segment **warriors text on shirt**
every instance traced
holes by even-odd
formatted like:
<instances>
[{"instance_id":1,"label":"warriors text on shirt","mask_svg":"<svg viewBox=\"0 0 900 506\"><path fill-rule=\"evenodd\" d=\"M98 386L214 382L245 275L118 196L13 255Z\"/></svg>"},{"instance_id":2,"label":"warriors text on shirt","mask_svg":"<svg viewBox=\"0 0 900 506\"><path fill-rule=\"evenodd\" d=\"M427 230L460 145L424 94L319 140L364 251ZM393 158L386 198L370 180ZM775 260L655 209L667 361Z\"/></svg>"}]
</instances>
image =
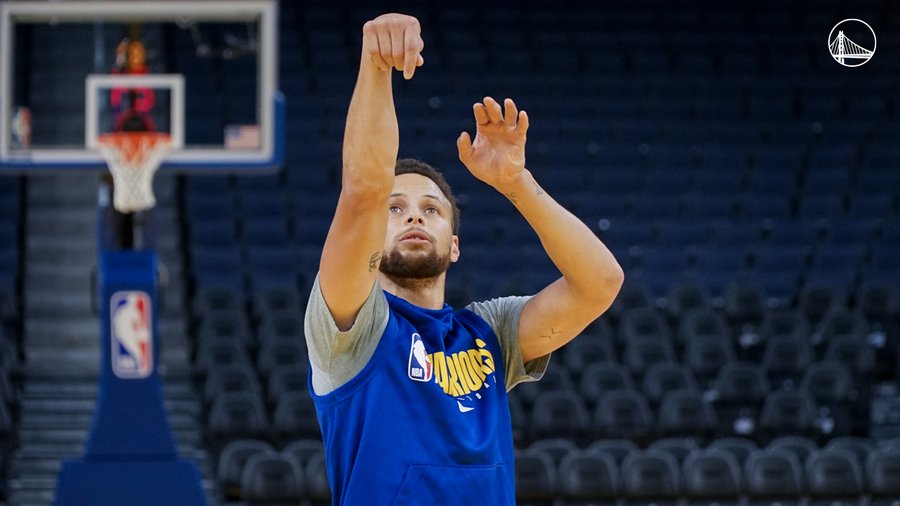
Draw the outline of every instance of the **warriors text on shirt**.
<instances>
[{"instance_id":1,"label":"warriors text on shirt","mask_svg":"<svg viewBox=\"0 0 900 506\"><path fill-rule=\"evenodd\" d=\"M479 338L474 341L478 347L446 355L443 351L428 355L429 361L434 367L434 379L441 387L446 394L456 397L479 391L484 385L488 377L493 374L496 368L492 354L486 347L486 343Z\"/></svg>"}]
</instances>

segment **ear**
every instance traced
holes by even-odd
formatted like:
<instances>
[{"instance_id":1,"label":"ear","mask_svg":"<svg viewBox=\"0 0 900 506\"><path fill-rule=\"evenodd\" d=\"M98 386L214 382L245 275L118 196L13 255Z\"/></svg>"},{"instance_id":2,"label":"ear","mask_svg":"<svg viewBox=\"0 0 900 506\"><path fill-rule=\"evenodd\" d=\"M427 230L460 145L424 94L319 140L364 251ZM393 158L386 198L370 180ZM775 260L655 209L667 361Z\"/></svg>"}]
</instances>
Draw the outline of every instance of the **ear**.
<instances>
[{"instance_id":1,"label":"ear","mask_svg":"<svg viewBox=\"0 0 900 506\"><path fill-rule=\"evenodd\" d=\"M460 256L459 239L457 235L453 235L452 237L450 251L450 259L452 263L457 262Z\"/></svg>"}]
</instances>

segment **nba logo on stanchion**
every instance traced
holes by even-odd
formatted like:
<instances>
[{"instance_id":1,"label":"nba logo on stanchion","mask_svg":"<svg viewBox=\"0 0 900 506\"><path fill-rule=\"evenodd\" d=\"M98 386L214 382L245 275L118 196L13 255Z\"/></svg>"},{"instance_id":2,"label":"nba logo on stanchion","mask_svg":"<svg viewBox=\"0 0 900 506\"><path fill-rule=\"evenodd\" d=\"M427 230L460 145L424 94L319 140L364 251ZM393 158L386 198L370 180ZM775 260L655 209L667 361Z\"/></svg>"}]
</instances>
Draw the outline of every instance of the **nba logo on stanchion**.
<instances>
[{"instance_id":1,"label":"nba logo on stanchion","mask_svg":"<svg viewBox=\"0 0 900 506\"><path fill-rule=\"evenodd\" d=\"M110 300L112 354L111 354L112 370L117 377L125 379L138 379L147 377L153 372L152 339L152 318L150 297L144 292L140 291L115 292Z\"/></svg>"}]
</instances>

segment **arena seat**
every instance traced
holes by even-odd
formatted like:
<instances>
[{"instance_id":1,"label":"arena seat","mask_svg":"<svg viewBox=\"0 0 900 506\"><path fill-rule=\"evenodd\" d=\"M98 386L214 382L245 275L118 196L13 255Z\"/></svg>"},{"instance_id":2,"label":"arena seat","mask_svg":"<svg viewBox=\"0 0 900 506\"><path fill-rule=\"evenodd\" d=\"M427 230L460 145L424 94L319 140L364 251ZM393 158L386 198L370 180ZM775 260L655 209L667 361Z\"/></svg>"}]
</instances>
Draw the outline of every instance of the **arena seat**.
<instances>
[{"instance_id":1,"label":"arena seat","mask_svg":"<svg viewBox=\"0 0 900 506\"><path fill-rule=\"evenodd\" d=\"M620 465L628 455L639 452L638 446L632 440L624 439L608 438L610 439L598 439L591 443L585 451L590 452L598 452L608 455L613 458L617 465Z\"/></svg>"},{"instance_id":2,"label":"arena seat","mask_svg":"<svg viewBox=\"0 0 900 506\"><path fill-rule=\"evenodd\" d=\"M763 353L762 362L770 382L774 385L792 384L799 381L814 359L813 351L806 338L798 337L791 335L782 335L768 339Z\"/></svg>"},{"instance_id":3,"label":"arena seat","mask_svg":"<svg viewBox=\"0 0 900 506\"><path fill-rule=\"evenodd\" d=\"M570 453L579 451L578 447L575 443L573 439L566 437L554 437L546 439L538 439L531 443L527 449L545 453L550 456L555 466L558 467L563 458Z\"/></svg>"},{"instance_id":4,"label":"arena seat","mask_svg":"<svg viewBox=\"0 0 900 506\"><path fill-rule=\"evenodd\" d=\"M282 284L282 285L266 287L252 292L250 296L251 310L251 315L256 319L261 320L265 319L268 315L283 312L290 312L295 314L300 311L305 309L305 297L301 294L297 285Z\"/></svg>"},{"instance_id":5,"label":"arena seat","mask_svg":"<svg viewBox=\"0 0 900 506\"><path fill-rule=\"evenodd\" d=\"M739 328L745 326L758 327L762 322L766 312L767 304L767 295L764 288L758 283L754 282L737 281L730 284L726 289L724 296L724 311L731 324Z\"/></svg>"},{"instance_id":6,"label":"arena seat","mask_svg":"<svg viewBox=\"0 0 900 506\"><path fill-rule=\"evenodd\" d=\"M562 362L573 378L583 378L587 373L588 369L600 364L611 364L617 362L617 357L610 338L602 335L594 335L592 329L587 329L583 334L568 344L562 351Z\"/></svg>"},{"instance_id":7,"label":"arena seat","mask_svg":"<svg viewBox=\"0 0 900 506\"><path fill-rule=\"evenodd\" d=\"M806 317L810 324L814 326L818 325L824 318L828 314L833 311L847 308L847 301L848 297L843 288L833 283L823 282L815 283L807 281L800 290L798 303L798 307Z\"/></svg>"},{"instance_id":8,"label":"arena seat","mask_svg":"<svg viewBox=\"0 0 900 506\"><path fill-rule=\"evenodd\" d=\"M895 504L900 497L900 450L896 447L878 448L870 454L865 465L867 481L867 488L871 495L870 502L871 506L886 506L890 504Z\"/></svg>"},{"instance_id":9,"label":"arena seat","mask_svg":"<svg viewBox=\"0 0 900 506\"><path fill-rule=\"evenodd\" d=\"M699 438L691 437L670 436L668 437L662 437L648 444L646 449L649 451L659 451L671 455L680 466L690 454L700 449L697 440Z\"/></svg>"},{"instance_id":10,"label":"arena seat","mask_svg":"<svg viewBox=\"0 0 900 506\"><path fill-rule=\"evenodd\" d=\"M716 451L727 452L733 456L741 469L749 456L753 453L759 451L759 447L755 441L751 439L740 437L723 437L715 439L709 443L706 450L711 451Z\"/></svg>"},{"instance_id":11,"label":"arena seat","mask_svg":"<svg viewBox=\"0 0 900 506\"><path fill-rule=\"evenodd\" d=\"M806 459L806 477L809 489L810 503L813 506L831 505L854 506L860 504L860 496L865 493L863 468L856 456L851 450L834 447L815 452Z\"/></svg>"},{"instance_id":12,"label":"arena seat","mask_svg":"<svg viewBox=\"0 0 900 506\"><path fill-rule=\"evenodd\" d=\"M759 420L759 428L762 435L769 438L784 434L805 435L814 436L814 426L817 410L814 402L807 392L788 390L777 390L767 394Z\"/></svg>"},{"instance_id":13,"label":"arena seat","mask_svg":"<svg viewBox=\"0 0 900 506\"><path fill-rule=\"evenodd\" d=\"M220 397L235 393L245 393L255 395L261 395L261 389L255 372L249 364L234 363L216 366L209 370L203 387L203 399L207 404L211 404Z\"/></svg>"},{"instance_id":14,"label":"arena seat","mask_svg":"<svg viewBox=\"0 0 900 506\"><path fill-rule=\"evenodd\" d=\"M194 366L195 373L200 376L206 375L211 370L220 366L233 365L251 367L251 360L246 348L242 343L232 340L223 340L221 341L208 341L198 344Z\"/></svg>"},{"instance_id":15,"label":"arena seat","mask_svg":"<svg viewBox=\"0 0 900 506\"><path fill-rule=\"evenodd\" d=\"M682 490L681 468L673 457L665 452L648 450L627 456L621 465L622 495L624 499L624 504L632 506L655 504L663 506L677 504Z\"/></svg>"},{"instance_id":16,"label":"arena seat","mask_svg":"<svg viewBox=\"0 0 900 506\"><path fill-rule=\"evenodd\" d=\"M755 427L755 421L761 409L763 403L770 390L770 384L761 366L753 363L745 362L734 362L721 367L714 388L716 409L725 430L738 431L731 433L745 435L753 431ZM751 424L739 430L735 424L743 420L743 424Z\"/></svg>"},{"instance_id":17,"label":"arena seat","mask_svg":"<svg viewBox=\"0 0 900 506\"><path fill-rule=\"evenodd\" d=\"M731 331L723 317L709 308L696 308L682 314L678 324L678 330L676 334L676 345L682 348L691 340L700 341L718 341L726 343L732 343Z\"/></svg>"},{"instance_id":18,"label":"arena seat","mask_svg":"<svg viewBox=\"0 0 900 506\"><path fill-rule=\"evenodd\" d=\"M736 360L736 356L730 339L721 339L710 336L692 336L687 339L683 356L683 361L692 371L698 383L702 387L712 384L722 367Z\"/></svg>"},{"instance_id":19,"label":"arena seat","mask_svg":"<svg viewBox=\"0 0 900 506\"><path fill-rule=\"evenodd\" d=\"M883 281L871 281L862 283L856 294L857 304L867 321L879 324L883 326L900 316L900 293L894 284Z\"/></svg>"},{"instance_id":20,"label":"arena seat","mask_svg":"<svg viewBox=\"0 0 900 506\"><path fill-rule=\"evenodd\" d=\"M540 382L524 382L516 386L516 395L528 406L532 406L540 395L546 392L556 391L567 392L571 392L575 389L571 378L567 370L563 368L548 369ZM547 380L545 384L544 380Z\"/></svg>"},{"instance_id":21,"label":"arena seat","mask_svg":"<svg viewBox=\"0 0 900 506\"><path fill-rule=\"evenodd\" d=\"M276 338L263 341L257 354L256 370L263 379L271 379L278 370L293 369L296 374L303 374L305 383L305 374L308 369L308 352L305 345L302 341L288 338ZM284 376L281 381L287 380Z\"/></svg>"},{"instance_id":22,"label":"arena seat","mask_svg":"<svg viewBox=\"0 0 900 506\"><path fill-rule=\"evenodd\" d=\"M243 470L241 480L241 497L247 504L263 504L275 506L281 504L295 504L302 498L305 491L305 482L302 470L297 468L292 461L277 453L257 453L248 458Z\"/></svg>"},{"instance_id":23,"label":"arena seat","mask_svg":"<svg viewBox=\"0 0 900 506\"><path fill-rule=\"evenodd\" d=\"M209 410L207 425L207 436L213 446L224 443L237 438L258 438L266 436L269 427L268 418L262 401L257 394L246 392L239 392L220 395L215 398Z\"/></svg>"},{"instance_id":24,"label":"arena seat","mask_svg":"<svg viewBox=\"0 0 900 506\"><path fill-rule=\"evenodd\" d=\"M516 504L528 506L552 506L558 485L557 469L550 456L541 452L532 450L524 450L516 453L515 460Z\"/></svg>"},{"instance_id":25,"label":"arena seat","mask_svg":"<svg viewBox=\"0 0 900 506\"><path fill-rule=\"evenodd\" d=\"M750 455L745 464L745 471L744 475L747 497L747 504L753 506L768 506L777 504L794 505L802 504L806 490L804 476L800 462L794 454L782 449L767 449Z\"/></svg>"},{"instance_id":26,"label":"arena seat","mask_svg":"<svg viewBox=\"0 0 900 506\"><path fill-rule=\"evenodd\" d=\"M660 435L666 435L695 436L699 438L707 438L719 431L718 419L712 405L704 399L700 391L689 389L682 389L667 393L660 404L658 420Z\"/></svg>"},{"instance_id":27,"label":"arena seat","mask_svg":"<svg viewBox=\"0 0 900 506\"><path fill-rule=\"evenodd\" d=\"M711 307L710 296L705 286L694 282L686 281L673 284L666 295L667 306L666 311L669 317L678 320L690 313L712 308Z\"/></svg>"},{"instance_id":28,"label":"arena seat","mask_svg":"<svg viewBox=\"0 0 900 506\"><path fill-rule=\"evenodd\" d=\"M690 370L683 365L674 363L656 363L651 366L643 376L642 387L643 392L652 406L658 406L666 395L674 391L684 389L694 391L698 391L698 385Z\"/></svg>"},{"instance_id":29,"label":"arena seat","mask_svg":"<svg viewBox=\"0 0 900 506\"><path fill-rule=\"evenodd\" d=\"M216 477L223 487L226 498L234 499L241 497L241 479L246 462L252 455L263 453L274 454L276 450L268 443L260 440L244 439L236 439L229 442L222 450L218 458Z\"/></svg>"},{"instance_id":30,"label":"arena seat","mask_svg":"<svg viewBox=\"0 0 900 506\"><path fill-rule=\"evenodd\" d=\"M809 365L804 374L800 385L802 390L809 392L818 405L838 404L848 402L858 393L854 391L854 380L848 368L843 363L832 361L821 361Z\"/></svg>"},{"instance_id":31,"label":"arena seat","mask_svg":"<svg viewBox=\"0 0 900 506\"><path fill-rule=\"evenodd\" d=\"M312 506L326 506L331 504L331 492L328 482L324 450L311 456L307 462L305 469L305 479L307 486L308 497Z\"/></svg>"},{"instance_id":32,"label":"arena seat","mask_svg":"<svg viewBox=\"0 0 900 506\"><path fill-rule=\"evenodd\" d=\"M593 427L598 437L605 438L632 438L636 440L642 440L649 437L655 430L652 413L643 395L627 390L617 390L604 393L598 400L594 415Z\"/></svg>"},{"instance_id":33,"label":"arena seat","mask_svg":"<svg viewBox=\"0 0 900 506\"><path fill-rule=\"evenodd\" d=\"M286 457L293 460L295 464L304 469L317 455L324 452L324 444L321 439L308 439L298 439L287 442L281 452Z\"/></svg>"},{"instance_id":34,"label":"arena seat","mask_svg":"<svg viewBox=\"0 0 900 506\"><path fill-rule=\"evenodd\" d=\"M612 456L604 453L576 452L569 452L562 460L559 465L559 488L563 506L586 506L590 505L607 506L613 506L618 503L620 483L618 465Z\"/></svg>"},{"instance_id":35,"label":"arena seat","mask_svg":"<svg viewBox=\"0 0 900 506\"><path fill-rule=\"evenodd\" d=\"M586 407L581 397L572 390L564 391L544 391L535 398L532 410L529 431L533 438L544 438L556 435L572 438L584 438L590 425L590 418Z\"/></svg>"},{"instance_id":36,"label":"arena seat","mask_svg":"<svg viewBox=\"0 0 900 506\"><path fill-rule=\"evenodd\" d=\"M849 367L856 377L863 377L873 371L875 367L875 355L873 350L869 344L863 340L855 336L840 336L832 339L828 343L824 358L827 360L835 360L843 363Z\"/></svg>"},{"instance_id":37,"label":"arena seat","mask_svg":"<svg viewBox=\"0 0 900 506\"><path fill-rule=\"evenodd\" d=\"M321 437L318 421L313 403L309 393L305 391L285 393L276 400L275 408L272 414L271 432L274 439L278 441L289 441L301 437L309 438L316 437Z\"/></svg>"},{"instance_id":38,"label":"arena seat","mask_svg":"<svg viewBox=\"0 0 900 506\"><path fill-rule=\"evenodd\" d=\"M628 311L640 309L645 313L653 306L653 297L648 286L638 280L629 279L624 282L619 294L609 310L609 315L614 318L619 319ZM615 243L611 243L611 247L616 248ZM627 262L627 257L622 260Z\"/></svg>"},{"instance_id":39,"label":"arena seat","mask_svg":"<svg viewBox=\"0 0 900 506\"><path fill-rule=\"evenodd\" d=\"M707 450L695 452L687 456L683 463L683 469L687 502L690 506L716 504L733 506L739 504L742 492L742 474L737 460L732 454L722 450Z\"/></svg>"},{"instance_id":40,"label":"arena seat","mask_svg":"<svg viewBox=\"0 0 900 506\"><path fill-rule=\"evenodd\" d=\"M283 312L274 312L266 314L260 321L257 327L256 338L257 343L261 345L269 341L285 340L293 342L305 348L306 344L303 327L303 322L297 312L291 311L285 311Z\"/></svg>"},{"instance_id":41,"label":"arena seat","mask_svg":"<svg viewBox=\"0 0 900 506\"><path fill-rule=\"evenodd\" d=\"M241 291L228 286L196 286L194 292L191 309L194 314L205 319L208 315L242 313L244 309L244 293Z\"/></svg>"}]
</instances>

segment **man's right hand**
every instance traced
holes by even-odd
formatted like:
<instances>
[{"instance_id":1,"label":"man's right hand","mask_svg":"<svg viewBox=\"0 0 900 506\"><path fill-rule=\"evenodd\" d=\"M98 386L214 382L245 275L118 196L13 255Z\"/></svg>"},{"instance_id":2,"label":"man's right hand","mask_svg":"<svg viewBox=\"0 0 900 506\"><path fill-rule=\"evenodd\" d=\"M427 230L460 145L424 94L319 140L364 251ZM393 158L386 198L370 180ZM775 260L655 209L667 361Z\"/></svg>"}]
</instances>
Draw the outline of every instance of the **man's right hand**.
<instances>
[{"instance_id":1,"label":"man's right hand","mask_svg":"<svg viewBox=\"0 0 900 506\"><path fill-rule=\"evenodd\" d=\"M403 72L404 78L408 80L412 78L416 68L425 64L421 52L425 46L421 36L421 28L418 20L414 17L401 14L392 13L382 15L365 23L363 30L363 61L370 61L382 71L389 71L393 68Z\"/></svg>"}]
</instances>

